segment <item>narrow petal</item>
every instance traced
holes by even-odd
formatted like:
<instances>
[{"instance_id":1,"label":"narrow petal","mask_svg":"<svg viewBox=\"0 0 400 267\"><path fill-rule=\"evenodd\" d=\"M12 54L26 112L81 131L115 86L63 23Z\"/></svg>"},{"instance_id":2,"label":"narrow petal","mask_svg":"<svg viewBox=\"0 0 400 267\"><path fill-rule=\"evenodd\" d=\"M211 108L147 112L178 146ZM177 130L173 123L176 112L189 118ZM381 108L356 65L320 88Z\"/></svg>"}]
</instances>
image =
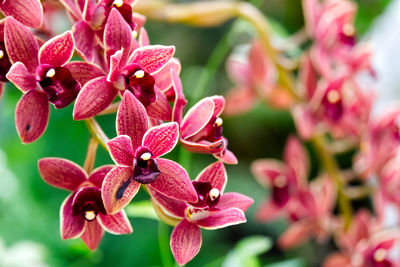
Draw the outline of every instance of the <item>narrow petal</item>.
<instances>
[{"instance_id":1,"label":"narrow petal","mask_svg":"<svg viewBox=\"0 0 400 267\"><path fill-rule=\"evenodd\" d=\"M121 211L113 215L105 215L100 213L98 216L98 221L103 228L108 232L112 234L118 235L123 234L128 234L133 232L133 230L130 223L125 211Z\"/></svg>"},{"instance_id":2,"label":"narrow petal","mask_svg":"<svg viewBox=\"0 0 400 267\"><path fill-rule=\"evenodd\" d=\"M215 142L211 143L207 141L203 142L193 142L185 140L181 138L180 141L183 147L187 150L196 153L200 153L213 154L221 152L224 148L225 143L223 139L218 140Z\"/></svg>"},{"instance_id":3,"label":"narrow petal","mask_svg":"<svg viewBox=\"0 0 400 267\"><path fill-rule=\"evenodd\" d=\"M60 230L62 239L68 239L80 237L83 232L85 227L85 220L81 215L75 216L73 214L73 209L72 205L74 194L70 194L63 202L60 208Z\"/></svg>"},{"instance_id":4,"label":"narrow petal","mask_svg":"<svg viewBox=\"0 0 400 267\"><path fill-rule=\"evenodd\" d=\"M39 49L38 44L32 32L13 18L11 17L7 17L5 22L4 37L7 53L11 62L13 63L18 62L22 62L31 73L34 73L38 64L38 51Z\"/></svg>"},{"instance_id":5,"label":"narrow petal","mask_svg":"<svg viewBox=\"0 0 400 267\"><path fill-rule=\"evenodd\" d=\"M116 128L118 135L126 135L130 136L133 148L135 151L142 143L142 139L144 135L148 128L148 120L146 111L144 107L136 97L129 91L125 91L120 105L118 109L116 123Z\"/></svg>"},{"instance_id":6,"label":"narrow petal","mask_svg":"<svg viewBox=\"0 0 400 267\"><path fill-rule=\"evenodd\" d=\"M107 146L109 150L110 155L115 163L118 165L128 167L133 166L134 152L131 141L130 137L126 135L120 135L112 139L107 142Z\"/></svg>"},{"instance_id":7,"label":"narrow petal","mask_svg":"<svg viewBox=\"0 0 400 267\"><path fill-rule=\"evenodd\" d=\"M177 72L172 68L171 67L170 76L171 74L172 85L174 92L175 96L173 108L172 113L172 121L176 121L179 125L181 123L183 115L184 110L186 106L187 102L183 92L182 84Z\"/></svg>"},{"instance_id":8,"label":"narrow petal","mask_svg":"<svg viewBox=\"0 0 400 267\"><path fill-rule=\"evenodd\" d=\"M196 224L201 227L210 230L222 228L229 226L238 224L246 222L246 219L243 211L237 208L230 208L228 209L222 210L217 212L211 213L211 215L203 219L196 221Z\"/></svg>"},{"instance_id":9,"label":"narrow petal","mask_svg":"<svg viewBox=\"0 0 400 267\"><path fill-rule=\"evenodd\" d=\"M226 149L218 153L212 155L217 159L220 160L224 163L230 165L234 165L238 164L238 161L235 155L229 150Z\"/></svg>"},{"instance_id":10,"label":"narrow petal","mask_svg":"<svg viewBox=\"0 0 400 267\"><path fill-rule=\"evenodd\" d=\"M154 90L156 94L156 101L150 104L147 108L147 112L148 116L157 119L165 121L171 121L172 115L172 109L169 103L167 98L164 94L159 88L155 87L154 86Z\"/></svg>"},{"instance_id":11,"label":"narrow petal","mask_svg":"<svg viewBox=\"0 0 400 267\"><path fill-rule=\"evenodd\" d=\"M174 229L171 235L170 241L170 245L172 253L175 259L180 266L184 265L195 257L198 253L201 247L202 243L201 231L198 226L183 219Z\"/></svg>"},{"instance_id":12,"label":"narrow petal","mask_svg":"<svg viewBox=\"0 0 400 267\"><path fill-rule=\"evenodd\" d=\"M213 101L208 98L205 98L192 107L187 113L183 119L181 125L181 135L184 139L194 135L206 126L212 118L214 109L214 105Z\"/></svg>"},{"instance_id":13,"label":"narrow petal","mask_svg":"<svg viewBox=\"0 0 400 267\"><path fill-rule=\"evenodd\" d=\"M158 167L161 173L156 180L148 185L148 186L166 196L174 199L187 201L188 202L197 202L197 194L185 169L175 162L170 160L158 158L157 160Z\"/></svg>"},{"instance_id":14,"label":"narrow petal","mask_svg":"<svg viewBox=\"0 0 400 267\"><path fill-rule=\"evenodd\" d=\"M136 194L140 188L140 184L132 179L133 171L131 168L116 166L109 172L104 179L102 189L102 198L106 209L109 214L114 214L122 210L132 199Z\"/></svg>"},{"instance_id":15,"label":"narrow petal","mask_svg":"<svg viewBox=\"0 0 400 267\"><path fill-rule=\"evenodd\" d=\"M54 67L61 66L66 63L70 60L73 54L74 48L74 40L71 32L68 31L63 34L55 36L49 40L40 47L39 54L39 60L40 64L48 64L54 66Z\"/></svg>"},{"instance_id":16,"label":"narrow petal","mask_svg":"<svg viewBox=\"0 0 400 267\"><path fill-rule=\"evenodd\" d=\"M106 81L106 77L102 76L92 80L85 84L79 93L76 100L73 112L73 116L75 120L80 120L92 117L96 115L102 111L110 105L114 99L118 92L114 87L113 84Z\"/></svg>"},{"instance_id":17,"label":"narrow petal","mask_svg":"<svg viewBox=\"0 0 400 267\"><path fill-rule=\"evenodd\" d=\"M178 59L174 58L172 58L168 63L164 65L164 67L154 74L152 75L155 80L155 85L162 91L169 89L172 85L171 73L172 69L177 75L180 73L181 69L181 65Z\"/></svg>"},{"instance_id":18,"label":"narrow petal","mask_svg":"<svg viewBox=\"0 0 400 267\"><path fill-rule=\"evenodd\" d=\"M308 155L303 146L297 138L291 135L288 140L285 148L284 155L284 160L293 171L295 173L299 183L304 184L307 178L309 166Z\"/></svg>"},{"instance_id":19,"label":"narrow petal","mask_svg":"<svg viewBox=\"0 0 400 267\"><path fill-rule=\"evenodd\" d=\"M15 116L15 121L18 134L20 138L23 143L30 143L35 141L42 135L46 128L48 123L49 113L49 105L47 95L39 91L35 90L31 90L22 96L18 102L16 107Z\"/></svg>"},{"instance_id":20,"label":"narrow petal","mask_svg":"<svg viewBox=\"0 0 400 267\"><path fill-rule=\"evenodd\" d=\"M100 167L99 167L92 171L88 179L91 183L93 183L96 187L101 188L102 186L103 181L106 175L114 166L112 165L105 165Z\"/></svg>"},{"instance_id":21,"label":"narrow petal","mask_svg":"<svg viewBox=\"0 0 400 267\"><path fill-rule=\"evenodd\" d=\"M219 117L224 109L225 105L225 97L216 95L208 98L214 103L214 111L213 115L216 117Z\"/></svg>"},{"instance_id":22,"label":"narrow petal","mask_svg":"<svg viewBox=\"0 0 400 267\"><path fill-rule=\"evenodd\" d=\"M96 220L90 222L87 222L85 229L85 230L82 235L81 238L90 250L96 250L104 234L104 230Z\"/></svg>"},{"instance_id":23,"label":"narrow petal","mask_svg":"<svg viewBox=\"0 0 400 267\"><path fill-rule=\"evenodd\" d=\"M145 46L151 45L150 44L150 42L149 37L147 31L143 28L141 28L139 34L139 45L140 47Z\"/></svg>"},{"instance_id":24,"label":"narrow petal","mask_svg":"<svg viewBox=\"0 0 400 267\"><path fill-rule=\"evenodd\" d=\"M212 187L218 189L222 194L224 190L227 182L227 175L226 170L223 163L219 161L218 161L206 167L196 178L196 181L206 183L210 183Z\"/></svg>"},{"instance_id":25,"label":"narrow petal","mask_svg":"<svg viewBox=\"0 0 400 267\"><path fill-rule=\"evenodd\" d=\"M286 211L287 210L274 204L271 200L266 200L268 201L263 202L259 207L256 214L256 219L261 222L269 222L275 220L280 217L284 215L284 211Z\"/></svg>"},{"instance_id":26,"label":"narrow petal","mask_svg":"<svg viewBox=\"0 0 400 267\"><path fill-rule=\"evenodd\" d=\"M140 65L144 71L150 74L155 72L162 68L167 62L171 59L175 52L175 46L150 45L149 46L141 47L135 50L129 59L129 62L136 63Z\"/></svg>"},{"instance_id":27,"label":"narrow petal","mask_svg":"<svg viewBox=\"0 0 400 267\"><path fill-rule=\"evenodd\" d=\"M179 135L179 125L175 122L168 123L164 123L158 126L153 127L148 130L145 134L143 138L143 145L151 150L154 158L160 157L166 154L172 150L176 145L178 141Z\"/></svg>"},{"instance_id":28,"label":"narrow petal","mask_svg":"<svg viewBox=\"0 0 400 267\"><path fill-rule=\"evenodd\" d=\"M38 161L38 168L41 176L45 182L55 187L69 190L73 191L77 190L82 183L86 181L87 177L86 173L80 166L73 162L65 159L59 158L43 158Z\"/></svg>"},{"instance_id":29,"label":"narrow petal","mask_svg":"<svg viewBox=\"0 0 400 267\"><path fill-rule=\"evenodd\" d=\"M42 24L43 20L43 9L41 4L39 0L7 0L2 2L0 5L0 10L7 16L11 16L23 24L29 27L35 28L39 28Z\"/></svg>"},{"instance_id":30,"label":"narrow petal","mask_svg":"<svg viewBox=\"0 0 400 267\"><path fill-rule=\"evenodd\" d=\"M74 61L68 63L64 65L71 73L74 79L76 80L83 86L88 82L91 80L105 75L105 74L97 65L85 62L79 61Z\"/></svg>"},{"instance_id":31,"label":"narrow petal","mask_svg":"<svg viewBox=\"0 0 400 267\"><path fill-rule=\"evenodd\" d=\"M29 71L27 69L24 64L20 62L15 62L12 66L9 71L6 75L6 78L11 82L19 89L23 92L26 92L36 88L37 86L36 80L34 75Z\"/></svg>"},{"instance_id":32,"label":"narrow petal","mask_svg":"<svg viewBox=\"0 0 400 267\"><path fill-rule=\"evenodd\" d=\"M152 189L151 187L147 187L150 194L152 198L163 210L165 212L170 216L178 217L179 218L184 218L184 213L186 209L188 206L186 202L184 201L173 199L165 196L157 191Z\"/></svg>"},{"instance_id":33,"label":"narrow petal","mask_svg":"<svg viewBox=\"0 0 400 267\"><path fill-rule=\"evenodd\" d=\"M81 15L80 11L77 6L75 0L59 0L64 6L74 17L79 18L81 17Z\"/></svg>"},{"instance_id":34,"label":"narrow petal","mask_svg":"<svg viewBox=\"0 0 400 267\"><path fill-rule=\"evenodd\" d=\"M242 210L244 212L253 204L254 200L251 198L246 196L239 193L231 192L233 193L228 193L222 194L218 203L215 207L217 209L222 209L220 210L231 208L238 208Z\"/></svg>"},{"instance_id":35,"label":"narrow petal","mask_svg":"<svg viewBox=\"0 0 400 267\"><path fill-rule=\"evenodd\" d=\"M300 245L309 239L312 229L313 225L311 224L306 220L301 220L294 223L282 234L278 240L278 242L279 246L285 249L291 248Z\"/></svg>"},{"instance_id":36,"label":"narrow petal","mask_svg":"<svg viewBox=\"0 0 400 267\"><path fill-rule=\"evenodd\" d=\"M128 58L128 54L130 50L132 37L131 33L131 29L127 22L124 19L121 14L116 8L112 8L105 27L104 34L104 40L106 56L107 59L112 55L119 50L123 49L125 52L123 56L125 59L124 63Z\"/></svg>"},{"instance_id":37,"label":"narrow petal","mask_svg":"<svg viewBox=\"0 0 400 267\"><path fill-rule=\"evenodd\" d=\"M76 23L75 23L72 29L73 35L75 41L75 45L78 53L79 53L82 58L89 62L93 62L94 58L94 49L96 40L95 39L95 34L91 27L84 21L80 21Z\"/></svg>"}]
</instances>

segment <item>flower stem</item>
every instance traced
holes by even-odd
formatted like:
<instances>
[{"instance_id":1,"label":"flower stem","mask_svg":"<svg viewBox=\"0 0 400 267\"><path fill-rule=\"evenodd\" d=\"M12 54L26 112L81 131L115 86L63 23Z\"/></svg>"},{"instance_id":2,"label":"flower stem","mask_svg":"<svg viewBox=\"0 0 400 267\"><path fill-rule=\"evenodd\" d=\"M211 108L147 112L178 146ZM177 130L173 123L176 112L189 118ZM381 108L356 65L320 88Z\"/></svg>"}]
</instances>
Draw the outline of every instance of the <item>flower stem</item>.
<instances>
[{"instance_id":1,"label":"flower stem","mask_svg":"<svg viewBox=\"0 0 400 267\"><path fill-rule=\"evenodd\" d=\"M100 126L94 118L90 118L85 120L86 125L89 130L89 131L91 134L97 141L100 144L108 151L108 149L106 145L106 143L108 140L108 138Z\"/></svg>"},{"instance_id":2,"label":"flower stem","mask_svg":"<svg viewBox=\"0 0 400 267\"><path fill-rule=\"evenodd\" d=\"M158 224L158 239L160 251L160 255L162 263L162 266L166 267L170 267L174 266L171 259L171 255L169 245L169 227L167 224L160 220Z\"/></svg>"},{"instance_id":3,"label":"flower stem","mask_svg":"<svg viewBox=\"0 0 400 267\"><path fill-rule=\"evenodd\" d=\"M92 136L89 140L88 149L86 156L86 158L83 166L85 170L88 174L92 171L95 163L97 147L98 147L98 143L96 139L93 137Z\"/></svg>"}]
</instances>

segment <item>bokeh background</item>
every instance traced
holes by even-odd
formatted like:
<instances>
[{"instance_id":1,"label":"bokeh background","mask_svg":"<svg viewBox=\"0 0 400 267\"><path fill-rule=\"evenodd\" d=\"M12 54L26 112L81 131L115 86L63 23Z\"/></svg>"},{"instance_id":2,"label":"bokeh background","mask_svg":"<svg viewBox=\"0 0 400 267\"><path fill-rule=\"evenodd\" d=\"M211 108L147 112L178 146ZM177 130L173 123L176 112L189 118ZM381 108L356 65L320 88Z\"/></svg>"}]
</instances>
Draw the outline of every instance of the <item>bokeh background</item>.
<instances>
[{"instance_id":1,"label":"bokeh background","mask_svg":"<svg viewBox=\"0 0 400 267\"><path fill-rule=\"evenodd\" d=\"M14 87L8 86L0 103L0 266L162 266L157 232L159 227L156 219L144 218L139 209L148 198L143 189L132 201L131 222L135 232L131 235L117 236L106 234L96 252L90 252L80 239L62 241L59 232L59 207L68 193L48 185L40 178L37 168L37 159L44 157L63 157L83 165L89 136L85 123L72 121L72 106L61 110L51 109L50 121L47 131L37 142L27 145L21 145L14 126L14 110L21 93ZM289 113L275 110L260 104L250 113L233 118L224 118L224 134L230 142L229 147L238 157L239 165L227 167L229 181L226 191L236 191L253 197L255 202L247 213L248 223L215 231L203 231L203 244L199 255L186 266L222 266L242 266L244 261L232 259L237 243L249 236L265 236L271 239L271 248L266 252L268 246L261 250L257 261L246 262L246 266L319 266L324 256L335 247L332 242L323 246L310 242L297 249L285 252L274 246L273 242L286 227L285 221L259 225L254 219L255 209L269 193L257 184L249 171L249 165L255 158L270 157L280 159L287 136L295 131L293 122ZM223 94L233 85L225 73L225 61L233 47L247 43L253 35L250 25L239 21L231 21L219 27L211 28L195 28L187 26L148 21L146 25L152 44L176 45L176 55L182 62L182 78L185 94L189 101L197 97L198 90L206 89L205 95ZM362 38L371 39L378 51L373 63L384 74L378 77L378 88L383 96L392 99L393 92L398 88L396 65L399 58L394 56L400 42L399 32L395 25L399 25L400 1L378 0L358 0L359 8L356 21L356 27ZM273 21L276 28L284 35L290 35L302 28L304 24L300 0L252 0ZM190 163L183 162L192 178L213 161L213 157L206 155L194 155ZM109 137L115 136L114 114L97 119ZM95 166L113 163L110 158L100 146ZM313 169L311 175L316 174L317 161L309 148ZM179 147L167 157L177 160Z\"/></svg>"}]
</instances>

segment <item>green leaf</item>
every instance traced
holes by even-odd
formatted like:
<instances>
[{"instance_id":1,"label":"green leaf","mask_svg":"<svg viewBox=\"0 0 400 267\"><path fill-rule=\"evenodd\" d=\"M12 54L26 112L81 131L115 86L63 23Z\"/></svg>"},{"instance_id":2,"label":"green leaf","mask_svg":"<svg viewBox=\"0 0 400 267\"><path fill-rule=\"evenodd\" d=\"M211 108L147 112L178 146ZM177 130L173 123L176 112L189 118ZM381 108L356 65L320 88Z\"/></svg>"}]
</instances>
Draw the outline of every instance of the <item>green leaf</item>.
<instances>
[{"instance_id":1,"label":"green leaf","mask_svg":"<svg viewBox=\"0 0 400 267\"><path fill-rule=\"evenodd\" d=\"M294 258L296 259L292 259L278 262L265 265L264 267L301 267L305 266L302 260L298 258Z\"/></svg>"}]
</instances>

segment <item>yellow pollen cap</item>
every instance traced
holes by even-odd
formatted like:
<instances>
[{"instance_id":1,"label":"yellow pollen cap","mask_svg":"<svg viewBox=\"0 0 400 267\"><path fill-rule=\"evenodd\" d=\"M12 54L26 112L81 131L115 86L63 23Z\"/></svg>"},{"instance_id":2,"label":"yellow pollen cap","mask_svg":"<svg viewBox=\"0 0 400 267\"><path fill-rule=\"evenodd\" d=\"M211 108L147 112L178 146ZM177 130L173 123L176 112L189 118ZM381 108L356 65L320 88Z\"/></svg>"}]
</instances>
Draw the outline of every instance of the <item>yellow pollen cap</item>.
<instances>
[{"instance_id":1,"label":"yellow pollen cap","mask_svg":"<svg viewBox=\"0 0 400 267\"><path fill-rule=\"evenodd\" d=\"M46 77L53 78L56 73L54 69L52 68L48 70L46 74Z\"/></svg>"},{"instance_id":2,"label":"yellow pollen cap","mask_svg":"<svg viewBox=\"0 0 400 267\"><path fill-rule=\"evenodd\" d=\"M136 78L143 78L145 74L146 73L142 70L139 70L135 72L134 75Z\"/></svg>"}]
</instances>

